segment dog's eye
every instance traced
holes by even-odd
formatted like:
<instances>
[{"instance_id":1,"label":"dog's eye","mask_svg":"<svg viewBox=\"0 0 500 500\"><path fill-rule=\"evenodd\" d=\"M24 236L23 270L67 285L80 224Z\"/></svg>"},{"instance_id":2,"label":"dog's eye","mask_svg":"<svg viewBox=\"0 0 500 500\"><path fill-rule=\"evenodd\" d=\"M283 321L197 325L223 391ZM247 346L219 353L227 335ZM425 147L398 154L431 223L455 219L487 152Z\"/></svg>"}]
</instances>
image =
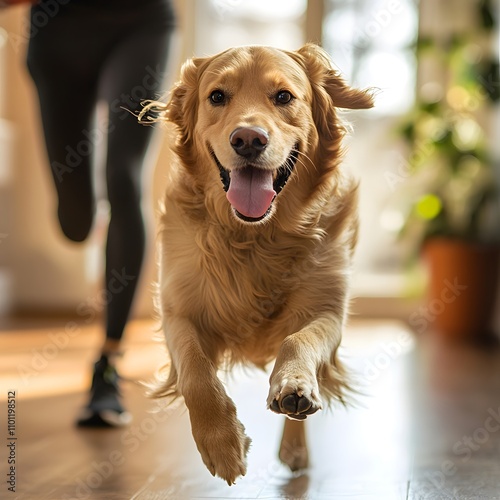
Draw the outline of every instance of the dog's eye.
<instances>
[{"instance_id":1,"label":"dog's eye","mask_svg":"<svg viewBox=\"0 0 500 500\"><path fill-rule=\"evenodd\" d=\"M275 97L276 103L281 104L287 104L291 101L293 97L291 93L288 91L279 91L276 95Z\"/></svg>"},{"instance_id":2,"label":"dog's eye","mask_svg":"<svg viewBox=\"0 0 500 500\"><path fill-rule=\"evenodd\" d=\"M218 90L214 90L210 95L210 102L215 105L220 105L224 103L226 98L225 94L222 91Z\"/></svg>"}]
</instances>

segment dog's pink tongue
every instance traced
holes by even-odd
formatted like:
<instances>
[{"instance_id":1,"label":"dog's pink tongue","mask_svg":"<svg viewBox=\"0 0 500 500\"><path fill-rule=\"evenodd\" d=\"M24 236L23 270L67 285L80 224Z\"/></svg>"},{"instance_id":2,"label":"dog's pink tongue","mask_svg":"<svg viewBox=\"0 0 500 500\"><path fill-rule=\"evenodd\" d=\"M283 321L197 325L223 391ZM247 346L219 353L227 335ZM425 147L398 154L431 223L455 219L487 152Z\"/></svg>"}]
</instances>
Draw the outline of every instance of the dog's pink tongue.
<instances>
[{"instance_id":1,"label":"dog's pink tongue","mask_svg":"<svg viewBox=\"0 0 500 500\"><path fill-rule=\"evenodd\" d=\"M267 212L276 194L273 188L273 180L272 171L260 169L252 167L233 169L230 174L230 184L227 193L227 198L231 205L242 215L251 218L260 218Z\"/></svg>"}]
</instances>

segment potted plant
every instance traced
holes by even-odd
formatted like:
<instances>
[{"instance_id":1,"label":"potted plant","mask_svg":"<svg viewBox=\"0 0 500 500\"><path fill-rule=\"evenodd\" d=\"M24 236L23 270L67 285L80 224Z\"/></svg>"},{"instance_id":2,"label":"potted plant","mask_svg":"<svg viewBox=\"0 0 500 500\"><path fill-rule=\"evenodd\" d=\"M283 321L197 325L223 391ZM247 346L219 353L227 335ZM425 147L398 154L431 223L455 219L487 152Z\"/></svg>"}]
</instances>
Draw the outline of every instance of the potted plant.
<instances>
[{"instance_id":1,"label":"potted plant","mask_svg":"<svg viewBox=\"0 0 500 500\"><path fill-rule=\"evenodd\" d=\"M402 235L412 240L418 247L429 272L427 311L432 329L455 338L483 337L490 334L497 287L500 232L500 208L494 162L488 148L488 113L499 96L498 62L490 56L489 41L495 25L491 3L486 0L475 4L475 22L470 22L468 30L448 35L420 36L417 45L417 59L424 72L419 85L420 89L415 108L400 129L411 159L408 186L402 191L406 205Z\"/></svg>"}]
</instances>

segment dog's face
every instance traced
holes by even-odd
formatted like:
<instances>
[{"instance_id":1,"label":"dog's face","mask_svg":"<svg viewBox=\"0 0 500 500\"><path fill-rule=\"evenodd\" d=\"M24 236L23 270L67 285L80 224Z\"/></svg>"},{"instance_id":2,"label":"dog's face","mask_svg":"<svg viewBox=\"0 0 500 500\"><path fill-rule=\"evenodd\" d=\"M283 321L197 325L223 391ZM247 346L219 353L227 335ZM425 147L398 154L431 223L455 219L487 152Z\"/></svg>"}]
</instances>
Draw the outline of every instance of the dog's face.
<instances>
[{"instance_id":1,"label":"dog's face","mask_svg":"<svg viewBox=\"0 0 500 500\"><path fill-rule=\"evenodd\" d=\"M235 216L246 223L255 223L268 219L275 209L274 200L280 195L291 176L312 175L311 169L319 176L316 154L320 141L339 141L341 135L334 107L365 108L373 105L368 93L349 88L331 67L324 50L309 44L296 52L287 52L274 48L255 46L234 48L213 57L190 60L183 68L181 81L174 90L169 106L169 119L178 125L181 133L178 151L187 164L209 163L211 171L201 173L209 179L220 177L217 181L220 189L226 191L227 203L231 205Z\"/></svg>"},{"instance_id":2,"label":"dog's face","mask_svg":"<svg viewBox=\"0 0 500 500\"><path fill-rule=\"evenodd\" d=\"M282 52L263 48L248 48L232 50L213 60L200 78L198 121L197 125L201 139L208 149L221 173L228 200L238 218L250 222L260 221L270 215L273 201L285 185L310 134L311 120L311 108L307 103L311 101L311 89L296 62Z\"/></svg>"}]
</instances>

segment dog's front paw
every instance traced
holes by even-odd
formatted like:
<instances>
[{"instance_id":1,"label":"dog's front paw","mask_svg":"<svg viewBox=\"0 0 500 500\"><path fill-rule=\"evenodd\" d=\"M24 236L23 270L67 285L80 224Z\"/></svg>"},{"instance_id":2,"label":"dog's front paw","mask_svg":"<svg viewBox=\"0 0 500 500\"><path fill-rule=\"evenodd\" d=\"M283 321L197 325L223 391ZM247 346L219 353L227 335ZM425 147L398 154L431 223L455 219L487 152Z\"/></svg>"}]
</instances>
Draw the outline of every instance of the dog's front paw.
<instances>
[{"instance_id":1,"label":"dog's front paw","mask_svg":"<svg viewBox=\"0 0 500 500\"><path fill-rule=\"evenodd\" d=\"M298 420L304 420L310 415L323 408L319 393L317 382L314 376L309 377L301 375L282 377L279 374L271 377L269 395L267 401L267 407L273 412L286 415L290 418Z\"/></svg>"},{"instance_id":2,"label":"dog's front paw","mask_svg":"<svg viewBox=\"0 0 500 500\"><path fill-rule=\"evenodd\" d=\"M246 456L251 442L250 438L246 436L244 427L234 414L214 419L210 419L212 423L212 427L207 427L206 422L198 427L192 419L193 436L204 463L213 476L218 476L223 479L231 486L238 477L246 475Z\"/></svg>"}]
</instances>

